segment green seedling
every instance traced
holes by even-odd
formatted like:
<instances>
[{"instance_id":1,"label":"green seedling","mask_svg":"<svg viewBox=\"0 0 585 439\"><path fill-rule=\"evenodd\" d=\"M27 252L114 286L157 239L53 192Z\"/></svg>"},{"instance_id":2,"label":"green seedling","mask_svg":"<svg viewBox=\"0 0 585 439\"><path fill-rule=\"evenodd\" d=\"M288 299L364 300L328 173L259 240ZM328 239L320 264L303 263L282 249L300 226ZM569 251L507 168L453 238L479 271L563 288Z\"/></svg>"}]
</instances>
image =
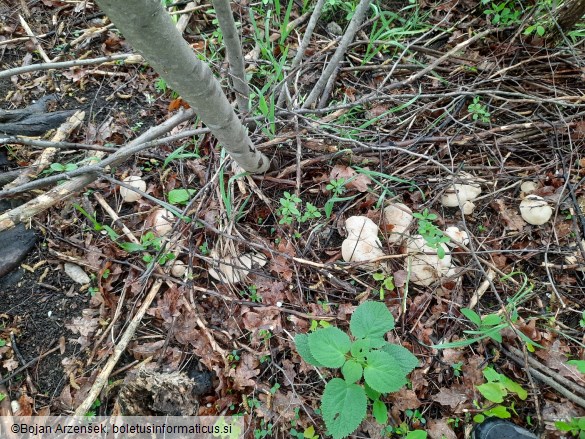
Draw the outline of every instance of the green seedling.
<instances>
[{"instance_id":1,"label":"green seedling","mask_svg":"<svg viewBox=\"0 0 585 439\"><path fill-rule=\"evenodd\" d=\"M573 437L577 437L580 439L585 439L585 417L578 418L571 418L568 422L564 421L555 421L555 427L560 431L566 432L570 433Z\"/></svg>"},{"instance_id":2,"label":"green seedling","mask_svg":"<svg viewBox=\"0 0 585 439\"><path fill-rule=\"evenodd\" d=\"M418 232L425 241L426 245L435 250L439 259L443 259L445 256L445 250L441 244L449 242L451 240L432 222L438 218L436 214L430 213L428 209L425 209L422 214L420 213L413 213L413 215L418 221Z\"/></svg>"},{"instance_id":3,"label":"green seedling","mask_svg":"<svg viewBox=\"0 0 585 439\"><path fill-rule=\"evenodd\" d=\"M481 97L477 96L473 98L473 103L468 105L468 112L472 115L472 119L475 121L479 120L485 123L489 123L491 115L489 111L487 110L487 106L479 102Z\"/></svg>"},{"instance_id":4,"label":"green seedling","mask_svg":"<svg viewBox=\"0 0 585 439\"><path fill-rule=\"evenodd\" d=\"M184 189L174 189L169 192L167 196L168 202L174 205L186 205L192 197L197 191L193 189Z\"/></svg>"},{"instance_id":5,"label":"green seedling","mask_svg":"<svg viewBox=\"0 0 585 439\"><path fill-rule=\"evenodd\" d=\"M340 368L343 378L333 378L327 383L322 397L321 412L329 433L336 439L344 438L351 434L365 418L369 400L372 407L372 414L378 423L386 424L388 420L388 409L380 397L385 394L397 391L407 384L407 376L418 364L416 357L404 347L386 342L384 335L394 328L394 318L384 303L367 301L357 307L350 320L350 330L351 336L334 326L318 329L310 334L298 334L295 338L295 344L299 353L306 362L317 367Z\"/></svg>"},{"instance_id":6,"label":"green seedling","mask_svg":"<svg viewBox=\"0 0 585 439\"><path fill-rule=\"evenodd\" d=\"M105 232L112 241L117 241L120 235L118 235L110 226L100 224L96 219L94 212L94 216L90 215L85 209L83 209L79 204L73 203L74 208L87 218L92 224L93 230L99 232Z\"/></svg>"},{"instance_id":7,"label":"green seedling","mask_svg":"<svg viewBox=\"0 0 585 439\"><path fill-rule=\"evenodd\" d=\"M277 212L280 217L279 224L292 224L295 220L300 223L306 222L312 219L316 219L321 217L321 212L315 206L308 202L305 205L304 213L301 213L300 209L303 201L298 197L287 192L284 192L283 196L280 200L280 207Z\"/></svg>"},{"instance_id":8,"label":"green seedling","mask_svg":"<svg viewBox=\"0 0 585 439\"><path fill-rule=\"evenodd\" d=\"M514 394L522 400L526 399L528 395L526 390L522 388L519 384L502 374L498 373L491 367L487 367L483 370L483 374L487 382L476 387L485 399L494 404L489 404L489 409L485 410L480 414L474 415L474 422L481 423L487 417L493 416L504 419L511 418L510 410L514 411L513 405L509 407L501 405L509 394Z\"/></svg>"},{"instance_id":9,"label":"green seedling","mask_svg":"<svg viewBox=\"0 0 585 439\"><path fill-rule=\"evenodd\" d=\"M395 287L393 280L394 280L393 275L388 275L381 273L375 273L372 275L373 279L380 282L380 286L379 290L380 300L384 300L386 292L394 291Z\"/></svg>"},{"instance_id":10,"label":"green seedling","mask_svg":"<svg viewBox=\"0 0 585 439\"><path fill-rule=\"evenodd\" d=\"M453 342L432 346L437 349L446 348L454 348L467 346L485 339L489 338L496 342L501 343L502 339L501 332L505 329L510 327L519 320L518 307L520 303L524 302L533 289L533 285L528 280L524 273L513 272L503 277L500 281L505 281L516 275L521 275L522 281L519 285L519 291L512 297L507 299L505 311L509 316L509 320L504 317L504 313L492 313L482 317L474 311L467 308L461 308L460 312L477 328L473 330L466 330L463 332L473 337ZM541 345L533 341L522 332L516 330L515 333L526 345L528 350L533 351L535 346L541 348Z\"/></svg>"},{"instance_id":11,"label":"green seedling","mask_svg":"<svg viewBox=\"0 0 585 439\"><path fill-rule=\"evenodd\" d=\"M515 0L509 1L496 2L483 0L482 3L489 6L484 12L490 19L491 23L496 26L510 26L518 24L522 21L520 19L522 12L520 9L516 9Z\"/></svg>"},{"instance_id":12,"label":"green seedling","mask_svg":"<svg viewBox=\"0 0 585 439\"><path fill-rule=\"evenodd\" d=\"M585 360L571 360L566 363L568 364L576 367L579 372L585 374Z\"/></svg>"}]
</instances>

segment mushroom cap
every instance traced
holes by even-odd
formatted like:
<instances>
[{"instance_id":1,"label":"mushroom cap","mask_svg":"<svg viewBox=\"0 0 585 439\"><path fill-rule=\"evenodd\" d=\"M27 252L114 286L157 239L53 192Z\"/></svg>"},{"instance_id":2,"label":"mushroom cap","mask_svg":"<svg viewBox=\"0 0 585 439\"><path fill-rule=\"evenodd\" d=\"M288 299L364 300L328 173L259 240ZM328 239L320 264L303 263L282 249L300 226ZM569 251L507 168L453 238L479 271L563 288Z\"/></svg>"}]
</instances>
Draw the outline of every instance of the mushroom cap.
<instances>
[{"instance_id":1,"label":"mushroom cap","mask_svg":"<svg viewBox=\"0 0 585 439\"><path fill-rule=\"evenodd\" d=\"M385 224L388 226L393 226L390 234L387 238L388 243L396 243L400 242L404 239L404 235L408 235L408 230L413 221L413 217L411 209L407 206L401 203L394 203L387 206L383 211Z\"/></svg>"},{"instance_id":2,"label":"mushroom cap","mask_svg":"<svg viewBox=\"0 0 585 439\"><path fill-rule=\"evenodd\" d=\"M159 208L154 211L152 215L152 228L154 233L158 236L163 236L169 233L172 229L175 218L173 214L168 210L163 208Z\"/></svg>"},{"instance_id":3,"label":"mushroom cap","mask_svg":"<svg viewBox=\"0 0 585 439\"><path fill-rule=\"evenodd\" d=\"M445 235L449 237L455 244L459 243L465 245L469 244L469 238L467 232L461 230L455 226L450 226L444 231Z\"/></svg>"},{"instance_id":4,"label":"mushroom cap","mask_svg":"<svg viewBox=\"0 0 585 439\"><path fill-rule=\"evenodd\" d=\"M346 219L345 223L345 227L348 233L348 239L371 240L378 239L379 228L371 219L364 216L353 216Z\"/></svg>"},{"instance_id":5,"label":"mushroom cap","mask_svg":"<svg viewBox=\"0 0 585 439\"><path fill-rule=\"evenodd\" d=\"M214 267L210 267L208 271L212 277L224 283L232 284L241 282L243 280L247 277L250 271L254 266L263 267L267 262L267 258L262 254L257 254L247 253L236 257L226 256L222 263L221 261ZM212 251L210 256L214 258L219 258L216 252Z\"/></svg>"},{"instance_id":6,"label":"mushroom cap","mask_svg":"<svg viewBox=\"0 0 585 439\"><path fill-rule=\"evenodd\" d=\"M342 257L345 262L365 262L385 255L381 247L381 243L377 240L373 242L368 240L356 240L347 238L342 242Z\"/></svg>"},{"instance_id":7,"label":"mushroom cap","mask_svg":"<svg viewBox=\"0 0 585 439\"><path fill-rule=\"evenodd\" d=\"M473 202L468 200L464 202L462 208L464 216L465 215L471 215L473 212L476 206Z\"/></svg>"},{"instance_id":8,"label":"mushroom cap","mask_svg":"<svg viewBox=\"0 0 585 439\"><path fill-rule=\"evenodd\" d=\"M132 190L122 186L121 185L119 190L120 194L124 202L135 202L141 199L142 197L140 194ZM135 188L144 192L146 189L146 183L141 177L132 175L123 179L122 181Z\"/></svg>"},{"instance_id":9,"label":"mushroom cap","mask_svg":"<svg viewBox=\"0 0 585 439\"><path fill-rule=\"evenodd\" d=\"M522 218L528 223L532 225L541 225L546 223L552 216L553 210L543 198L535 195L528 195L525 199L521 201L519 208Z\"/></svg>"},{"instance_id":10,"label":"mushroom cap","mask_svg":"<svg viewBox=\"0 0 585 439\"><path fill-rule=\"evenodd\" d=\"M481 194L481 187L477 184L459 184L455 183L448 188L441 197L441 204L445 207L454 207L463 206L465 202L474 200L476 198Z\"/></svg>"},{"instance_id":11,"label":"mushroom cap","mask_svg":"<svg viewBox=\"0 0 585 439\"><path fill-rule=\"evenodd\" d=\"M530 194L536 190L538 186L536 182L530 181L525 181L521 184L520 188L522 192L526 194Z\"/></svg>"},{"instance_id":12,"label":"mushroom cap","mask_svg":"<svg viewBox=\"0 0 585 439\"><path fill-rule=\"evenodd\" d=\"M172 276L180 278L183 277L187 270L187 266L183 261L179 260L175 260L172 265L171 268L170 272Z\"/></svg>"},{"instance_id":13,"label":"mushroom cap","mask_svg":"<svg viewBox=\"0 0 585 439\"><path fill-rule=\"evenodd\" d=\"M451 267L451 256L448 249L443 243L439 244L447 253L443 259L439 259L435 249L429 247L423 237L419 235L415 235L407 241L407 252L410 256L406 258L406 270L410 269L410 280L415 284L423 286L430 285L440 278L446 275Z\"/></svg>"}]
</instances>

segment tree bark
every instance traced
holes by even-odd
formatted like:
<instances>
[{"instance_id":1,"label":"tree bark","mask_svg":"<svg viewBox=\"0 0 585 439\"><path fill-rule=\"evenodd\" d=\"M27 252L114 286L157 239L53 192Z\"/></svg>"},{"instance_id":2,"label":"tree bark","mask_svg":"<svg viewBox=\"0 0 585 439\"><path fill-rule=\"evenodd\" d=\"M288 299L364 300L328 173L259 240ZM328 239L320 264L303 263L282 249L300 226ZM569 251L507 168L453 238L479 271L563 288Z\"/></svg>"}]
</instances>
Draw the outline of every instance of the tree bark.
<instances>
[{"instance_id":1,"label":"tree bark","mask_svg":"<svg viewBox=\"0 0 585 439\"><path fill-rule=\"evenodd\" d=\"M571 30L582 18L585 14L585 0L567 0L560 9L556 21L553 25L551 31L551 35L548 39L553 46L560 44L563 40L563 36Z\"/></svg>"},{"instance_id":2,"label":"tree bark","mask_svg":"<svg viewBox=\"0 0 585 439\"><path fill-rule=\"evenodd\" d=\"M195 111L236 162L246 171L254 173L263 173L269 168L269 160L255 148L247 134L246 130L238 118L209 67L197 58L192 49L181 36L159 0L96 0L97 4L117 27L131 45L140 52L147 61L165 80L170 87L181 95Z\"/></svg>"},{"instance_id":3,"label":"tree bark","mask_svg":"<svg viewBox=\"0 0 585 439\"><path fill-rule=\"evenodd\" d=\"M231 8L229 0L211 0L219 23L220 29L222 33L228 61L232 85L235 92L238 106L240 112L249 112L250 108L249 99L249 87L246 79L244 59L240 40Z\"/></svg>"}]
</instances>

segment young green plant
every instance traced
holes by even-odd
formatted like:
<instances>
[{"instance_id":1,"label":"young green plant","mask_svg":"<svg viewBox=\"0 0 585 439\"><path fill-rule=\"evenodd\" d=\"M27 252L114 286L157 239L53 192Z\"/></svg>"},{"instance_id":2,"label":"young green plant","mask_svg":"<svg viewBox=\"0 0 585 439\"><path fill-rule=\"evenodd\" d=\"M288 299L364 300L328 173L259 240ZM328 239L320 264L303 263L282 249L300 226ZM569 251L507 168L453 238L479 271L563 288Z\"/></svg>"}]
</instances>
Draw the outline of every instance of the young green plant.
<instances>
[{"instance_id":1,"label":"young green plant","mask_svg":"<svg viewBox=\"0 0 585 439\"><path fill-rule=\"evenodd\" d=\"M397 391L407 384L407 376L418 364L416 357L404 347L386 342L384 335L394 328L394 318L384 303L368 301L363 303L356 308L350 320L350 336L335 326L320 328L309 334L298 334L295 338L296 349L306 362L317 367L340 368L343 378L333 378L327 383L322 397L321 412L329 433L336 439L344 438L351 434L365 418L369 400L372 406L372 414L378 423L386 424L388 420L388 413L386 405L381 399L382 395Z\"/></svg>"}]
</instances>

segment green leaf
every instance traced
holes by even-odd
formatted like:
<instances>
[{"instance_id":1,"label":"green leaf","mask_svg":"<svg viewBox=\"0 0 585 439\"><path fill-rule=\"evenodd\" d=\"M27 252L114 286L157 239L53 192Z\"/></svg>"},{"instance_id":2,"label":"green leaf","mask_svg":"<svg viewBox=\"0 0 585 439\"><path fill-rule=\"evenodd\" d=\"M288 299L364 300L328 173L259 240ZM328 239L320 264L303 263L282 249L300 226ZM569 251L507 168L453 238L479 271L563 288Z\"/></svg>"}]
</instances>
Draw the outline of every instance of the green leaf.
<instances>
[{"instance_id":1,"label":"green leaf","mask_svg":"<svg viewBox=\"0 0 585 439\"><path fill-rule=\"evenodd\" d=\"M294 339L297 351L306 362L312 365L319 367L323 367L323 365L316 360L312 355L309 347L308 338L308 334L297 334Z\"/></svg>"},{"instance_id":2,"label":"green leaf","mask_svg":"<svg viewBox=\"0 0 585 439\"><path fill-rule=\"evenodd\" d=\"M506 419L511 417L510 413L506 407L501 405L497 405L492 408L488 410L487 410L483 413L488 416L494 416L502 419Z\"/></svg>"},{"instance_id":3,"label":"green leaf","mask_svg":"<svg viewBox=\"0 0 585 439\"><path fill-rule=\"evenodd\" d=\"M351 358L350 360L346 361L342 368L342 372L346 382L350 383L354 383L361 379L363 371L361 364Z\"/></svg>"},{"instance_id":4,"label":"green leaf","mask_svg":"<svg viewBox=\"0 0 585 439\"><path fill-rule=\"evenodd\" d=\"M325 367L338 368L342 366L346 360L345 355L350 351L351 343L349 336L339 329L335 327L328 327L316 331L308 335L308 342L311 354L315 359Z\"/></svg>"},{"instance_id":5,"label":"green leaf","mask_svg":"<svg viewBox=\"0 0 585 439\"><path fill-rule=\"evenodd\" d=\"M482 322L481 317L474 311L470 309L466 308L461 308L460 311L464 316L477 326L480 326Z\"/></svg>"},{"instance_id":6,"label":"green leaf","mask_svg":"<svg viewBox=\"0 0 585 439\"><path fill-rule=\"evenodd\" d=\"M385 425L388 421L388 411L387 407L384 402L383 402L378 399L373 402L372 413L378 424Z\"/></svg>"},{"instance_id":7,"label":"green leaf","mask_svg":"<svg viewBox=\"0 0 585 439\"><path fill-rule=\"evenodd\" d=\"M384 393L395 392L404 386L407 382L405 375L400 365L394 361L391 355L382 351L372 351L367 358L367 363L364 369L364 377L367 384L373 389L379 392Z\"/></svg>"},{"instance_id":8,"label":"green leaf","mask_svg":"<svg viewBox=\"0 0 585 439\"><path fill-rule=\"evenodd\" d=\"M585 374L585 361L583 360L571 360L567 362L567 364L576 366L580 373L581 373Z\"/></svg>"},{"instance_id":9,"label":"green leaf","mask_svg":"<svg viewBox=\"0 0 585 439\"><path fill-rule=\"evenodd\" d=\"M503 397L507 395L507 392L503 386L499 383L490 382L477 386L477 388L484 397L490 401L496 403L503 403Z\"/></svg>"},{"instance_id":10,"label":"green leaf","mask_svg":"<svg viewBox=\"0 0 585 439\"><path fill-rule=\"evenodd\" d=\"M353 342L351 346L351 354L354 358L359 359L365 358L372 349L380 348L388 343L382 338L367 338L363 339L358 339Z\"/></svg>"},{"instance_id":11,"label":"green leaf","mask_svg":"<svg viewBox=\"0 0 585 439\"><path fill-rule=\"evenodd\" d=\"M491 382L500 380L501 375L495 371L492 367L486 367L482 372L487 381Z\"/></svg>"},{"instance_id":12,"label":"green leaf","mask_svg":"<svg viewBox=\"0 0 585 439\"><path fill-rule=\"evenodd\" d=\"M54 171L58 172L62 172L65 170L65 166L59 163L52 163L50 166L50 168Z\"/></svg>"},{"instance_id":13,"label":"green leaf","mask_svg":"<svg viewBox=\"0 0 585 439\"><path fill-rule=\"evenodd\" d=\"M194 193L197 192L193 189L172 189L168 194L168 199L169 203L174 204L172 205L186 204Z\"/></svg>"},{"instance_id":14,"label":"green leaf","mask_svg":"<svg viewBox=\"0 0 585 439\"><path fill-rule=\"evenodd\" d=\"M374 390L366 383L364 383L364 386L367 397L374 401L380 398L381 393Z\"/></svg>"},{"instance_id":15,"label":"green leaf","mask_svg":"<svg viewBox=\"0 0 585 439\"><path fill-rule=\"evenodd\" d=\"M500 375L500 381L507 390L511 392L516 393L521 400L525 400L528 395L527 390L523 389L521 385L509 378L504 375Z\"/></svg>"},{"instance_id":16,"label":"green leaf","mask_svg":"<svg viewBox=\"0 0 585 439\"><path fill-rule=\"evenodd\" d=\"M119 242L118 245L124 250L130 253L135 252L137 252L146 250L144 246L143 245L131 242Z\"/></svg>"},{"instance_id":17,"label":"green leaf","mask_svg":"<svg viewBox=\"0 0 585 439\"><path fill-rule=\"evenodd\" d=\"M412 371L419 363L417 358L407 349L399 345L388 343L382 348L382 351L390 355L395 363L398 364L401 369L403 374L406 375Z\"/></svg>"},{"instance_id":18,"label":"green leaf","mask_svg":"<svg viewBox=\"0 0 585 439\"><path fill-rule=\"evenodd\" d=\"M356 430L365 417L367 406L367 400L364 388L356 384L348 383L342 379L338 378L333 378L326 386L323 394L321 407L322 415L329 433L336 439L343 439Z\"/></svg>"},{"instance_id":19,"label":"green leaf","mask_svg":"<svg viewBox=\"0 0 585 439\"><path fill-rule=\"evenodd\" d=\"M413 430L415 431L410 431L405 437L405 439L426 439L427 437L427 432L422 430Z\"/></svg>"},{"instance_id":20,"label":"green leaf","mask_svg":"<svg viewBox=\"0 0 585 439\"><path fill-rule=\"evenodd\" d=\"M499 325L502 321L502 317L497 314L490 314L482 318L481 324L488 326L494 326Z\"/></svg>"},{"instance_id":21,"label":"green leaf","mask_svg":"<svg viewBox=\"0 0 585 439\"><path fill-rule=\"evenodd\" d=\"M352 316L350 322L350 328L351 332L356 338L377 337L383 337L386 333L394 328L394 318L384 303L368 301L363 303L357 307Z\"/></svg>"}]
</instances>

